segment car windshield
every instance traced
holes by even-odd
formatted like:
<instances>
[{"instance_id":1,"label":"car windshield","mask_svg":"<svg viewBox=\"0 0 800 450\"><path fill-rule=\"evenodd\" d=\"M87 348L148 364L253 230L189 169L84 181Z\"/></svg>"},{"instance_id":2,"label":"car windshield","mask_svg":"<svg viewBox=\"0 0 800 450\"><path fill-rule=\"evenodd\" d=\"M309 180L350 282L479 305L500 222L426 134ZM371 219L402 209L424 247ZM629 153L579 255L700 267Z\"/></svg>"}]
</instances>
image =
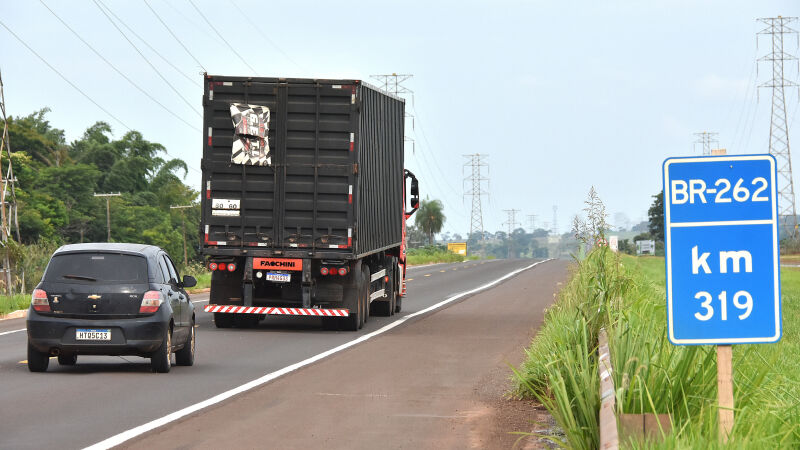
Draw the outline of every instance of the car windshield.
<instances>
[{"instance_id":1,"label":"car windshield","mask_svg":"<svg viewBox=\"0 0 800 450\"><path fill-rule=\"evenodd\" d=\"M94 252L92 253L76 253L57 255L51 259L44 276L44 281L53 282L80 283L98 283L115 282L138 283L147 282L147 263L144 257L135 255Z\"/></svg>"}]
</instances>

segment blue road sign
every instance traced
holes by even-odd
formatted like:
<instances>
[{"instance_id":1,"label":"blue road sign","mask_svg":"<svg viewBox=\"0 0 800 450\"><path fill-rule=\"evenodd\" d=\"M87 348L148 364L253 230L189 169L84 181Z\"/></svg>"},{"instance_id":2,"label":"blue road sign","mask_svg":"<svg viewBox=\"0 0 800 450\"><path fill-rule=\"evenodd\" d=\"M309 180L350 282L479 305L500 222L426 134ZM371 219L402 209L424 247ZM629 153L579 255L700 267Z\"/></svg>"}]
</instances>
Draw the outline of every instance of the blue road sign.
<instances>
[{"instance_id":1,"label":"blue road sign","mask_svg":"<svg viewBox=\"0 0 800 450\"><path fill-rule=\"evenodd\" d=\"M663 165L668 337L674 345L773 343L781 339L781 316L776 161L772 155L756 155L668 158Z\"/></svg>"}]
</instances>

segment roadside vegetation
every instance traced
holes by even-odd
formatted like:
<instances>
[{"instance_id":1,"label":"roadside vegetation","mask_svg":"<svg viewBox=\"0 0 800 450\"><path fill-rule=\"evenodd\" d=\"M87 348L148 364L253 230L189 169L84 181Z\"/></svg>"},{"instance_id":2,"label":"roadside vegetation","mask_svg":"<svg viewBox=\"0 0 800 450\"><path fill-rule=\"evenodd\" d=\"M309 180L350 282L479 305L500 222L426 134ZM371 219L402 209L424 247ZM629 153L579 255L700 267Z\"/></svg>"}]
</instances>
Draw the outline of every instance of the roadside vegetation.
<instances>
[{"instance_id":1,"label":"roadside vegetation","mask_svg":"<svg viewBox=\"0 0 800 450\"><path fill-rule=\"evenodd\" d=\"M540 400L563 429L564 435L549 438L571 448L597 448L599 436L597 417L599 401L596 353L598 331L602 326L608 330L618 411L624 413L669 413L672 417L674 430L659 443L624 441L624 446L631 448L718 448L716 373L716 352L713 346L674 346L666 339L664 258L619 256L600 246L577 262L572 278L560 293L556 303L547 313L545 324L527 351L529 358L517 372L519 394ZM783 316L784 335L778 344L734 346L734 371L736 418L729 445L738 448L800 448L800 360L793 355L800 354L800 270L782 270Z\"/></svg>"},{"instance_id":2,"label":"roadside vegetation","mask_svg":"<svg viewBox=\"0 0 800 450\"><path fill-rule=\"evenodd\" d=\"M516 371L518 395L537 399L547 408L563 433L546 437L556 444L578 449L593 449L599 446L598 412L600 403L597 357L597 335L603 327L608 333L618 413L651 413L672 415L672 433L662 433L660 441L637 441L621 436L623 448L718 448L716 348L712 346L674 346L667 340L664 259L660 257L636 257L614 253L604 246L605 209L593 189L586 203L587 221L576 219L574 231L589 252L576 258L571 279L558 294L556 302L546 313L545 322L527 351L529 359ZM735 424L727 447L734 448L800 448L800 360L796 357L800 352L800 269L782 269L783 339L777 344L733 346L733 368L735 404Z\"/></svg>"},{"instance_id":3,"label":"roadside vegetation","mask_svg":"<svg viewBox=\"0 0 800 450\"><path fill-rule=\"evenodd\" d=\"M467 257L448 251L445 245L429 245L424 247L409 249L407 251L407 261L409 265L418 265L438 263L449 263L462 262L466 260L471 260L480 259L476 256L471 256Z\"/></svg>"}]
</instances>

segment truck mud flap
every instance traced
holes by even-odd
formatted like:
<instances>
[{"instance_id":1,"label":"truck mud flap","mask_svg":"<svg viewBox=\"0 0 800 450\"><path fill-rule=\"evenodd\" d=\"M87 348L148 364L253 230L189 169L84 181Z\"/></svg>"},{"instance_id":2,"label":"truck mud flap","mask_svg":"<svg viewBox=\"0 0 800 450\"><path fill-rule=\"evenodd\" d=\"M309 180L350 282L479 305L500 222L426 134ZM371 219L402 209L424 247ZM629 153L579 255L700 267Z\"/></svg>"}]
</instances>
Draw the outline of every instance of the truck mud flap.
<instances>
[{"instance_id":1,"label":"truck mud flap","mask_svg":"<svg viewBox=\"0 0 800 450\"><path fill-rule=\"evenodd\" d=\"M225 305L205 305L204 312L215 313L251 314L264 315L284 315L307 316L332 317L349 317L349 309L332 309L310 308L294 308L272 307L253 307Z\"/></svg>"}]
</instances>

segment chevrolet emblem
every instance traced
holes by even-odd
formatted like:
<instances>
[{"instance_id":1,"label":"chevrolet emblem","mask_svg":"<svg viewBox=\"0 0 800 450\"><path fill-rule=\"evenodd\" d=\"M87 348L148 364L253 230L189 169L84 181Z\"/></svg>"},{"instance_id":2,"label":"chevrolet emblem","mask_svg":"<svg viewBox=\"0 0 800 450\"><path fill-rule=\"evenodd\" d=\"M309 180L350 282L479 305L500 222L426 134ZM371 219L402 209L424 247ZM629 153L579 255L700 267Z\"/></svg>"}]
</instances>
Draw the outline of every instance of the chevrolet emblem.
<instances>
[{"instance_id":1,"label":"chevrolet emblem","mask_svg":"<svg viewBox=\"0 0 800 450\"><path fill-rule=\"evenodd\" d=\"M96 300L101 298L101 295L93 294L88 296L89 299Z\"/></svg>"}]
</instances>

